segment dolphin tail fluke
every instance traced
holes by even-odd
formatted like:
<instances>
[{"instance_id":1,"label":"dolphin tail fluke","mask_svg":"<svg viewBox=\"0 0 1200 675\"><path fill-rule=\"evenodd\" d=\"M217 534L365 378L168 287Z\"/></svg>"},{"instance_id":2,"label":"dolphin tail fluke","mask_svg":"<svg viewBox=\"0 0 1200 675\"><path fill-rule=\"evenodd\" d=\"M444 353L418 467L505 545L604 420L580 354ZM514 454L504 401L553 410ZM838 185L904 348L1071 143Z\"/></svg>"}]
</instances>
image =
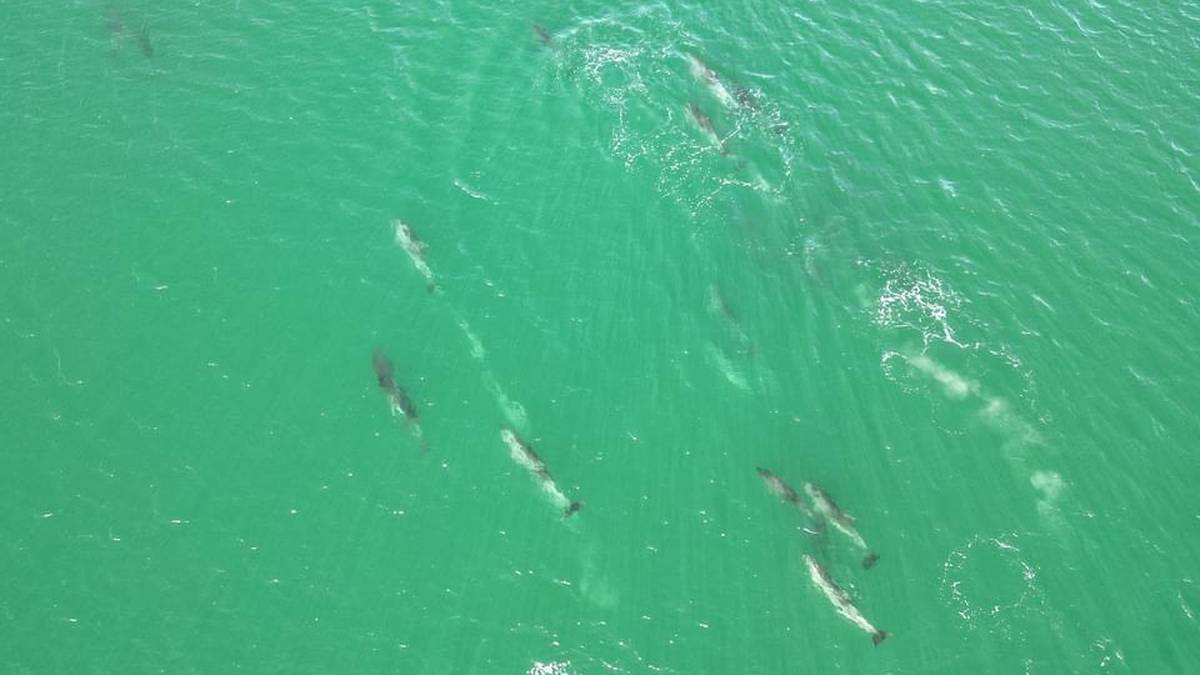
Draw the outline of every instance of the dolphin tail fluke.
<instances>
[{"instance_id":1,"label":"dolphin tail fluke","mask_svg":"<svg viewBox=\"0 0 1200 675\"><path fill-rule=\"evenodd\" d=\"M877 646L885 639L891 634L886 631L880 630L872 634L873 645Z\"/></svg>"},{"instance_id":2,"label":"dolphin tail fluke","mask_svg":"<svg viewBox=\"0 0 1200 675\"><path fill-rule=\"evenodd\" d=\"M862 561L862 565L864 569L870 569L878 562L879 556L877 553L869 552Z\"/></svg>"},{"instance_id":3,"label":"dolphin tail fluke","mask_svg":"<svg viewBox=\"0 0 1200 675\"><path fill-rule=\"evenodd\" d=\"M574 501L568 506L564 510L563 518L567 518L579 511L582 507L582 503L578 501Z\"/></svg>"}]
</instances>

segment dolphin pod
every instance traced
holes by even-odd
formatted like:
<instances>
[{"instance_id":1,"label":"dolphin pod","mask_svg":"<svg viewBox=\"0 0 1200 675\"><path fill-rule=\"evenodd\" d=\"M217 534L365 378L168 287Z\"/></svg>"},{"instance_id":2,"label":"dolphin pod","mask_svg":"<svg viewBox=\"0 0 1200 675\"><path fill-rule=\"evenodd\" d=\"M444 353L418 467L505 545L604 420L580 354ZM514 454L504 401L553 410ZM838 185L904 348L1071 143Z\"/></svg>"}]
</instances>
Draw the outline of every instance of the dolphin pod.
<instances>
[{"instance_id":1,"label":"dolphin pod","mask_svg":"<svg viewBox=\"0 0 1200 675\"><path fill-rule=\"evenodd\" d=\"M802 482L798 491L769 469L757 467L757 472L768 492L798 510L805 520L804 531L810 535L823 535L829 523L865 554L861 565L869 570L879 559L856 528L855 519L837 505L825 490L809 481ZM580 511L584 503L568 497L553 478L545 462L528 442L511 427L500 427L499 434L513 461L527 471L565 520ZM891 634L877 627L863 615L852 597L835 580L827 568L812 555L806 553L802 556L811 581L841 616L871 636L876 646ZM738 86L734 95L717 74L696 56L687 55L690 73L724 108L738 115L736 108L757 109L759 104L753 91ZM403 415L413 425L417 438L421 437L417 409L408 395L396 382L393 363L382 351L375 349L372 362L378 385L385 394L393 415ZM392 222L395 244L404 251L414 268L424 280L428 291L441 293L433 271L426 259L427 246L408 223L396 217ZM743 345L752 351L753 345L732 309L716 286L709 286L708 307L711 314L725 322ZM699 130L723 155L727 154L726 141L718 133L712 119L697 102L688 102L685 109ZM542 46L555 49L554 33L537 23L531 25L533 35ZM118 14L110 17L110 31L120 33L125 31ZM148 56L152 53L147 32L143 48ZM482 349L474 339L477 358L482 358Z\"/></svg>"},{"instance_id":2,"label":"dolphin pod","mask_svg":"<svg viewBox=\"0 0 1200 675\"><path fill-rule=\"evenodd\" d=\"M852 541L856 547L867 552L862 562L864 569L869 569L878 561L878 555L870 551L865 541L855 527L854 518L842 510L822 488L806 480L802 485L803 492L812 503L811 507L800 494L781 478L768 469L757 467L756 471L770 492L784 501L794 505L808 517L810 523L830 523ZM803 555L811 579L841 615L872 636L873 642L876 646L889 635L886 631L879 630L863 616L850 597L834 580L828 570L809 554ZM805 527L806 532L813 534L821 532Z\"/></svg>"},{"instance_id":3,"label":"dolphin pod","mask_svg":"<svg viewBox=\"0 0 1200 675\"><path fill-rule=\"evenodd\" d=\"M818 521L822 523L827 521L851 540L857 547L865 552L862 562L863 569L871 569L880 557L872 551L856 528L854 518L840 508L821 487L807 481L802 484L804 492L812 503L812 507L804 501L798 492L771 471L758 466L756 470L771 493L796 506L809 518L810 522Z\"/></svg>"}]
</instances>

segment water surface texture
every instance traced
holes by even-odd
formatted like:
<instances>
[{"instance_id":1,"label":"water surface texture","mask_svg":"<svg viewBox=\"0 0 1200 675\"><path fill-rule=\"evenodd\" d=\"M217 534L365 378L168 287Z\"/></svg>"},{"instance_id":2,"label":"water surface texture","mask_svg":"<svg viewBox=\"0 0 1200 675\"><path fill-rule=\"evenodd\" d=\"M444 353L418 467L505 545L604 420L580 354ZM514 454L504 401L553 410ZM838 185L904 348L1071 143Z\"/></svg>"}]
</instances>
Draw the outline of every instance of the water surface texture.
<instances>
[{"instance_id":1,"label":"water surface texture","mask_svg":"<svg viewBox=\"0 0 1200 675\"><path fill-rule=\"evenodd\" d=\"M1200 3L1172 2L557 2L6 1L0 10L0 348L0 670L7 673L480 673L484 674L1187 673L1200 661L1200 348ZM806 482L830 495L863 545L813 508ZM877 646L840 609L891 635ZM770 492L759 466L796 490Z\"/></svg>"}]
</instances>

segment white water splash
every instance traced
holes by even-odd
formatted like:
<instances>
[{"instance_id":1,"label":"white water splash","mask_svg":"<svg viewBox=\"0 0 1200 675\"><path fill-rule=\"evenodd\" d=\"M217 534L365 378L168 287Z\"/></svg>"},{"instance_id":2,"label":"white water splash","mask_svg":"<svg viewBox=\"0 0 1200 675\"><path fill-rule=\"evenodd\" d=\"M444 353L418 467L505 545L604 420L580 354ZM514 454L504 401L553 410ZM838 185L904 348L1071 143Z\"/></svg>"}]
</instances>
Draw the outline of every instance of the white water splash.
<instances>
[{"instance_id":1,"label":"white water splash","mask_svg":"<svg viewBox=\"0 0 1200 675\"><path fill-rule=\"evenodd\" d=\"M725 191L744 190L777 195L783 192L782 178L792 175L795 142L777 104L767 101L759 89L738 84L734 73L718 76L697 59L681 53L677 44L648 40L646 36L679 33L684 27L668 12L646 9L624 18L611 17L587 25L561 40L557 63L560 73L575 81L583 100L593 102L607 119L611 154L629 170L649 169L658 192L694 213L710 205L717 196ZM691 128L683 103L691 101L712 117L717 143L702 141L703 135ZM734 140L738 141L727 158L713 148Z\"/></svg>"},{"instance_id":2,"label":"white water splash","mask_svg":"<svg viewBox=\"0 0 1200 675\"><path fill-rule=\"evenodd\" d=\"M1030 482L1033 487L1040 495L1037 506L1040 514L1044 517L1056 521L1061 518L1058 503L1067 486L1061 475L1054 471L1038 470L1033 472L1030 478Z\"/></svg>"},{"instance_id":3,"label":"white water splash","mask_svg":"<svg viewBox=\"0 0 1200 675\"><path fill-rule=\"evenodd\" d=\"M539 661L535 661L526 675L571 675L570 666L570 661L554 662L543 663Z\"/></svg>"},{"instance_id":4,"label":"white water splash","mask_svg":"<svg viewBox=\"0 0 1200 675\"><path fill-rule=\"evenodd\" d=\"M962 546L952 551L943 564L941 587L943 600L970 630L981 630L993 636L1012 641L1023 641L1031 619L1042 615L1045 610L1045 596L1038 580L1038 569L1023 555L1021 537L1016 533L1008 533L994 537L974 536Z\"/></svg>"},{"instance_id":5,"label":"white water splash","mask_svg":"<svg viewBox=\"0 0 1200 675\"><path fill-rule=\"evenodd\" d=\"M945 285L941 279L927 270L918 270L908 265L902 265L885 273L886 280L877 300L875 323L882 328L897 329L909 329L919 332L924 346L940 341L963 348L971 346L960 341L951 320L951 316L962 308L963 302L961 296Z\"/></svg>"}]
</instances>

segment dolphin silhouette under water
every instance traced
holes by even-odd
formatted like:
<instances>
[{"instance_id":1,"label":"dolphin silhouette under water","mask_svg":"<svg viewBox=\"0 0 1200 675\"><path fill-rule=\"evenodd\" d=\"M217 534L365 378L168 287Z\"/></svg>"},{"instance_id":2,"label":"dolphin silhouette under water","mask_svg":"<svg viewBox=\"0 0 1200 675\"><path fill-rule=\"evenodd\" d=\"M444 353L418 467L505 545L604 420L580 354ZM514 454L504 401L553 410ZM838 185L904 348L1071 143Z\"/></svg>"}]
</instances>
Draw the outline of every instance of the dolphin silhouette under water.
<instances>
[{"instance_id":1,"label":"dolphin silhouette under water","mask_svg":"<svg viewBox=\"0 0 1200 675\"><path fill-rule=\"evenodd\" d=\"M719 150L721 155L725 156L728 152L724 141L716 131L711 118L694 102L688 102L686 110L697 126L704 134Z\"/></svg>"}]
</instances>

